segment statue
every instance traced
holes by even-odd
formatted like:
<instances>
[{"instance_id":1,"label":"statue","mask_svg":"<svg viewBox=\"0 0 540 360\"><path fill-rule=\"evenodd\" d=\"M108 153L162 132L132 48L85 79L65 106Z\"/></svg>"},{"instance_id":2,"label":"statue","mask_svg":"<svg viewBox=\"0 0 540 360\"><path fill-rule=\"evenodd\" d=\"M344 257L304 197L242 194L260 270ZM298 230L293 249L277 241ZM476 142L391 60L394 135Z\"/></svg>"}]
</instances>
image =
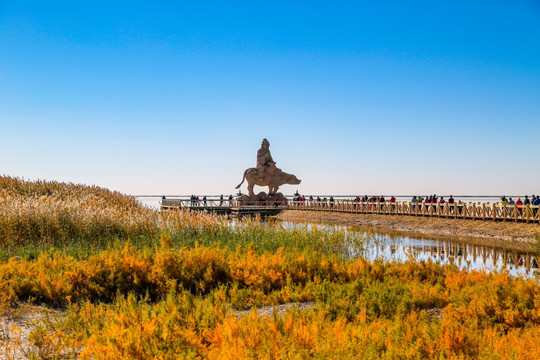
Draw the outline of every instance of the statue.
<instances>
[{"instance_id":1,"label":"statue","mask_svg":"<svg viewBox=\"0 0 540 360\"><path fill-rule=\"evenodd\" d=\"M257 153L257 167L247 169L244 173L243 181L235 188L238 189L243 184L244 180L247 180L248 186L249 197L255 197L253 190L255 185L269 187L269 195L277 195L277 191L281 185L288 184L299 184L302 182L295 175L289 174L276 167L271 155L269 148L269 143L267 139L263 139L261 146Z\"/></svg>"},{"instance_id":2,"label":"statue","mask_svg":"<svg viewBox=\"0 0 540 360\"><path fill-rule=\"evenodd\" d=\"M269 143L267 139L263 139L261 146L257 153L257 166L258 174L261 180L267 172L275 172L275 163L272 158L269 148Z\"/></svg>"},{"instance_id":3,"label":"statue","mask_svg":"<svg viewBox=\"0 0 540 360\"><path fill-rule=\"evenodd\" d=\"M273 161L269 148L269 143L267 139L263 139L261 146L257 153L257 166L261 165L264 166L270 165L268 164Z\"/></svg>"}]
</instances>

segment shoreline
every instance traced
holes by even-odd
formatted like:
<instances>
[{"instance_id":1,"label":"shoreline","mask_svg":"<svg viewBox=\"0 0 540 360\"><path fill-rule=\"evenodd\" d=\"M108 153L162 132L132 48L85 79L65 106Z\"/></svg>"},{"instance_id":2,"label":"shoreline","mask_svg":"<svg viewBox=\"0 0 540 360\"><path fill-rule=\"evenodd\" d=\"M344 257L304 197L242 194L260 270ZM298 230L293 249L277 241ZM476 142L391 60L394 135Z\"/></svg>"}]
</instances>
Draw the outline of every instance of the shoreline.
<instances>
[{"instance_id":1,"label":"shoreline","mask_svg":"<svg viewBox=\"0 0 540 360\"><path fill-rule=\"evenodd\" d=\"M295 210L286 210L275 217L283 221L322 223L349 226L359 230L373 230L383 233L424 238L453 239L470 242L523 248L536 249L540 248L540 224L534 223L482 221L465 219L452 219L411 216L364 214L357 214Z\"/></svg>"}]
</instances>

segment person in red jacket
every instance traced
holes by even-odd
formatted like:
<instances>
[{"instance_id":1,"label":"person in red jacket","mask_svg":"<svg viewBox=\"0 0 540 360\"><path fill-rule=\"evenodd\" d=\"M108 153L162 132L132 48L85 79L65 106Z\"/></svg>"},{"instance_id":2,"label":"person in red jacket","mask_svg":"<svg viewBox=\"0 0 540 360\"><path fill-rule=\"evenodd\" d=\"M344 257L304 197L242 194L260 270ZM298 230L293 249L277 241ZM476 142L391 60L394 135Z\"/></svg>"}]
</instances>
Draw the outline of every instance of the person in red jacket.
<instances>
[{"instance_id":1,"label":"person in red jacket","mask_svg":"<svg viewBox=\"0 0 540 360\"><path fill-rule=\"evenodd\" d=\"M515 204L516 204L517 208L518 211L521 216L522 211L523 201L522 203L521 198L518 198L518 199Z\"/></svg>"}]
</instances>

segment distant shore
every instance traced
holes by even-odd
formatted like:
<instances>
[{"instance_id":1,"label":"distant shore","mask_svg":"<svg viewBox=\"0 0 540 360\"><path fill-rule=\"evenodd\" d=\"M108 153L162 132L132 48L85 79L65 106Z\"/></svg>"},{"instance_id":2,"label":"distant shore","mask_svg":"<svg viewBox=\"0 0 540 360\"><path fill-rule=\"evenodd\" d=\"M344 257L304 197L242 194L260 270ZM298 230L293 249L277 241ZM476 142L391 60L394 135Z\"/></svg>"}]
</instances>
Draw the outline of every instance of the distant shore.
<instances>
[{"instance_id":1,"label":"distant shore","mask_svg":"<svg viewBox=\"0 0 540 360\"><path fill-rule=\"evenodd\" d=\"M396 233L411 236L442 238L455 238L465 240L479 240L483 242L496 243L522 247L539 246L540 224L534 223L482 221L475 220L461 219L430 218L426 217L365 214L355 214L290 210L286 210L276 217L284 221L301 221L344 225L364 229L372 228L374 230L386 233Z\"/></svg>"}]
</instances>

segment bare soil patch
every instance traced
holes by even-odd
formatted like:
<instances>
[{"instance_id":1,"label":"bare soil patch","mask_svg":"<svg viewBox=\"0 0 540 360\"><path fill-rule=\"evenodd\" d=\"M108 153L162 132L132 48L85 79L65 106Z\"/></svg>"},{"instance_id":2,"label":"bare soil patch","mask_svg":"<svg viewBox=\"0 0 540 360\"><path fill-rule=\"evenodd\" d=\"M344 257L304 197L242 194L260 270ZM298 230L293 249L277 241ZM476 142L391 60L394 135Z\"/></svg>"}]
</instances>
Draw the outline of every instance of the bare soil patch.
<instances>
[{"instance_id":1,"label":"bare soil patch","mask_svg":"<svg viewBox=\"0 0 540 360\"><path fill-rule=\"evenodd\" d=\"M31 355L36 353L36 348L30 344L29 337L31 331L35 329L37 322L44 319L47 314L52 314L51 310L45 307L36 306L24 304L20 304L19 307L9 309L0 316L0 359L29 359Z\"/></svg>"},{"instance_id":2,"label":"bare soil patch","mask_svg":"<svg viewBox=\"0 0 540 360\"><path fill-rule=\"evenodd\" d=\"M315 300L310 302L294 303L288 303L275 306L269 306L258 308L256 311L259 316L266 316L271 317L275 310L279 316L283 316L288 308L295 308L299 310L307 310L313 308L316 304ZM250 314L251 310L244 310L242 311L235 311L238 320L239 319Z\"/></svg>"}]
</instances>

